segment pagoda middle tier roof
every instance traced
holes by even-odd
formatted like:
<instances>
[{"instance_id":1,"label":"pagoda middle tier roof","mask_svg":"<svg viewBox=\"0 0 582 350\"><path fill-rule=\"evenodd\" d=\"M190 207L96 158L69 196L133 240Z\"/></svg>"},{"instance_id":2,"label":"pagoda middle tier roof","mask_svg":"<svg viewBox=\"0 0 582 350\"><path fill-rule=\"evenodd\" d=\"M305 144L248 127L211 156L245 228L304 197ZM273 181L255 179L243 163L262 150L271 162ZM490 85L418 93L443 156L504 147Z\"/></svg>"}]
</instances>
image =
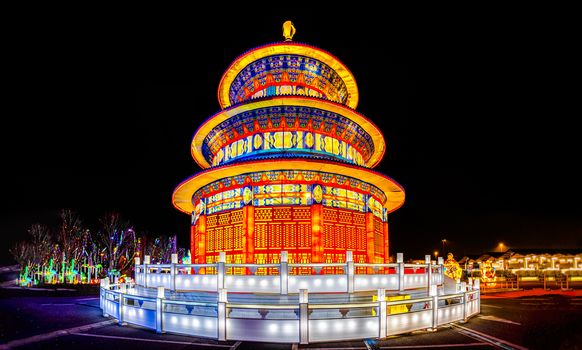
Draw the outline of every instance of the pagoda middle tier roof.
<instances>
[{"instance_id":1,"label":"pagoda middle tier roof","mask_svg":"<svg viewBox=\"0 0 582 350\"><path fill-rule=\"evenodd\" d=\"M230 132L234 128L230 122L232 118L239 118L247 113L263 109L267 110L280 108L280 114L285 115L285 110L293 107L306 110L308 114L318 112L317 117L339 124L338 120L343 120L352 135L356 134L362 140L355 145L361 153L366 155L365 160L365 166L372 168L380 162L385 152L386 146L383 135L379 128L367 118L358 112L341 104L317 98L290 96L279 96L277 97L266 98L234 106L221 111L206 120L195 133L191 145L191 154L198 165L203 168L210 168L212 161L208 152L209 145L212 141L208 135L216 134L222 128ZM293 126L286 126L286 130L293 130ZM341 135L333 136L340 139Z\"/></svg>"}]
</instances>

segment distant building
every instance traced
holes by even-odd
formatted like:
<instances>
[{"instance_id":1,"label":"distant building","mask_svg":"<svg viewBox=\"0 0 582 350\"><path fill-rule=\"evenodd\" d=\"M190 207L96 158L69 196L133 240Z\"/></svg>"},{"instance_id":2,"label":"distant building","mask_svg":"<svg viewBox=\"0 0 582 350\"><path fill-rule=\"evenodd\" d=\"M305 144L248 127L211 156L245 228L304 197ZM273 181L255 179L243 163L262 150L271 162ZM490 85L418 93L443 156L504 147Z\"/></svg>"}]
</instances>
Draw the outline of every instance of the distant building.
<instances>
[{"instance_id":1,"label":"distant building","mask_svg":"<svg viewBox=\"0 0 582 350\"><path fill-rule=\"evenodd\" d=\"M535 248L531 249L511 249L504 252L489 252L479 255L468 255L462 258L459 262L462 267L468 270L479 268L486 262L491 263L496 270L508 270L514 272L521 270L559 270L563 272L570 270L582 270L582 248L568 249L552 249Z\"/></svg>"}]
</instances>

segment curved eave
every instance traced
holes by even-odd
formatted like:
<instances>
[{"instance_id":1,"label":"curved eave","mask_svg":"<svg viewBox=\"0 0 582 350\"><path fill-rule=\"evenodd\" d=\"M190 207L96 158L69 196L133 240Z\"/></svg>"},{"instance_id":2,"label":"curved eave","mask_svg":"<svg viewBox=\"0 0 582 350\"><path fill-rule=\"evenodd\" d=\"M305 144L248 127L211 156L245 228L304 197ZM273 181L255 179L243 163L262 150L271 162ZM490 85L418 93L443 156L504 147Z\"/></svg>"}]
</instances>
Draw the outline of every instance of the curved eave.
<instances>
[{"instance_id":1,"label":"curved eave","mask_svg":"<svg viewBox=\"0 0 582 350\"><path fill-rule=\"evenodd\" d=\"M294 54L313 58L324 63L330 67L338 74L345 84L348 92L347 106L354 109L358 106L359 96L357 85L354 76L344 64L334 56L327 52L315 47L306 44L289 42L282 42L265 45L251 50L236 58L232 64L227 69L221 79L218 89L218 98L221 108L225 108L231 105L229 97L230 87L237 75L247 66L253 62L268 56L283 54Z\"/></svg>"},{"instance_id":2,"label":"curved eave","mask_svg":"<svg viewBox=\"0 0 582 350\"><path fill-rule=\"evenodd\" d=\"M383 191L388 199L384 205L391 213L403 205L405 198L405 193L403 188L396 182L387 176L369 169L360 167L324 161L292 160L282 160L254 161L213 168L201 172L189 178L176 187L173 193L172 200L173 205L179 210L190 215L195 210L192 201L192 195L201 188L206 185L226 177L235 176L252 172L279 170L305 170L318 171L353 177L373 185Z\"/></svg>"},{"instance_id":3,"label":"curved eave","mask_svg":"<svg viewBox=\"0 0 582 350\"><path fill-rule=\"evenodd\" d=\"M374 152L370 158L366 163L367 167L373 168L380 162L385 152L386 146L383 135L376 125L363 115L352 109L348 108L341 104L316 98L289 96L278 96L270 98L258 100L239 105L223 110L206 120L197 130L194 135L191 145L191 152L192 156L198 165L202 168L208 168L211 166L204 157L201 151L204 140L210 131L218 125L231 117L244 112L260 108L279 106L297 106L317 108L330 111L341 115L351 120L360 126L371 136L374 146Z\"/></svg>"}]
</instances>

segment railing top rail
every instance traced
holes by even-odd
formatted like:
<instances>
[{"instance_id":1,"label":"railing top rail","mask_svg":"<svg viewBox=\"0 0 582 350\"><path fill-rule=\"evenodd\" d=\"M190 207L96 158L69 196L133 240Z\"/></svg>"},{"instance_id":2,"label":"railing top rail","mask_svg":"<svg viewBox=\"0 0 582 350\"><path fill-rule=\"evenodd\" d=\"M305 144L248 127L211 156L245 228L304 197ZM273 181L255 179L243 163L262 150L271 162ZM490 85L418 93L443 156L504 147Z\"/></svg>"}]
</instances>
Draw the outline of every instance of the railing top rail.
<instances>
[{"instance_id":1,"label":"railing top rail","mask_svg":"<svg viewBox=\"0 0 582 350\"><path fill-rule=\"evenodd\" d=\"M216 264L175 264L176 267L196 268L199 267L216 267Z\"/></svg>"},{"instance_id":2,"label":"railing top rail","mask_svg":"<svg viewBox=\"0 0 582 350\"><path fill-rule=\"evenodd\" d=\"M289 266L292 267L345 267L347 263L290 263Z\"/></svg>"},{"instance_id":3,"label":"railing top rail","mask_svg":"<svg viewBox=\"0 0 582 350\"><path fill-rule=\"evenodd\" d=\"M152 297L148 297L133 295L134 294L120 293L119 291L119 294L126 298L145 301L150 301L155 302L156 300L156 298Z\"/></svg>"},{"instance_id":4,"label":"railing top rail","mask_svg":"<svg viewBox=\"0 0 582 350\"><path fill-rule=\"evenodd\" d=\"M254 267L259 268L280 267L280 264L234 264L229 263L225 264L225 267L242 267L240 268L249 267L249 268Z\"/></svg>"},{"instance_id":5,"label":"railing top rail","mask_svg":"<svg viewBox=\"0 0 582 350\"><path fill-rule=\"evenodd\" d=\"M354 263L354 266L363 267L396 267L399 265L396 263L384 263L380 264L370 263Z\"/></svg>"},{"instance_id":6,"label":"railing top rail","mask_svg":"<svg viewBox=\"0 0 582 350\"><path fill-rule=\"evenodd\" d=\"M110 288L110 290L112 290L111 288L116 287L118 288L122 286L122 285L131 286L131 284L129 283L111 283L106 286Z\"/></svg>"},{"instance_id":7,"label":"railing top rail","mask_svg":"<svg viewBox=\"0 0 582 350\"><path fill-rule=\"evenodd\" d=\"M336 309L357 308L377 307L379 302L369 302L367 303L360 303L338 304L308 304L308 308L311 309Z\"/></svg>"},{"instance_id":8,"label":"railing top rail","mask_svg":"<svg viewBox=\"0 0 582 350\"><path fill-rule=\"evenodd\" d=\"M457 297L463 297L464 295L464 293L455 293L457 294L442 295L438 296L438 299L441 300L449 299Z\"/></svg>"},{"instance_id":9,"label":"railing top rail","mask_svg":"<svg viewBox=\"0 0 582 350\"><path fill-rule=\"evenodd\" d=\"M226 306L228 308L252 309L297 309L300 307L299 304L253 304L233 303L227 303Z\"/></svg>"},{"instance_id":10,"label":"railing top rail","mask_svg":"<svg viewBox=\"0 0 582 350\"><path fill-rule=\"evenodd\" d=\"M430 264L415 264L405 263L404 265L405 267L414 268L425 268Z\"/></svg>"},{"instance_id":11,"label":"railing top rail","mask_svg":"<svg viewBox=\"0 0 582 350\"><path fill-rule=\"evenodd\" d=\"M393 301L388 301L385 303L389 306L393 306L407 304L416 303L433 301L431 297L424 297L426 298L409 299Z\"/></svg>"},{"instance_id":12,"label":"railing top rail","mask_svg":"<svg viewBox=\"0 0 582 350\"><path fill-rule=\"evenodd\" d=\"M162 299L162 303L165 304L185 305L190 306L201 306L212 307L216 307L216 303L209 303L190 301L172 300L168 299Z\"/></svg>"},{"instance_id":13,"label":"railing top rail","mask_svg":"<svg viewBox=\"0 0 582 350\"><path fill-rule=\"evenodd\" d=\"M346 266L347 262L343 262L341 263L289 263L289 266L298 267L341 267ZM264 267L279 267L281 263L257 264L247 264L225 263L225 266L232 267L255 267L259 268ZM355 266L364 267L397 267L399 263L354 263ZM177 267L190 267L194 268L199 267L216 267L218 263L206 263L202 264L174 264ZM140 269L145 267L150 268L170 268L172 264L159 264L147 264L135 265ZM434 269L439 269L441 265L424 264L415 264L405 263L403 266L413 268L425 268L429 265ZM568 269L571 270L582 270L580 269Z\"/></svg>"}]
</instances>

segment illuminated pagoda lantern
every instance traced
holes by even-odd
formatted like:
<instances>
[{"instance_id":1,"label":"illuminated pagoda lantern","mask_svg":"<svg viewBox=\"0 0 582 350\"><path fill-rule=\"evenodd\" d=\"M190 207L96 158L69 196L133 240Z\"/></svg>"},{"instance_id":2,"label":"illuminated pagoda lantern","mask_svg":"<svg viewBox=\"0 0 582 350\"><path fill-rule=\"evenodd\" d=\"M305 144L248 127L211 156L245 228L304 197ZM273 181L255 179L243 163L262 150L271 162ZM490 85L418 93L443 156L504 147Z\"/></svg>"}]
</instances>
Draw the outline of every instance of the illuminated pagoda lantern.
<instances>
[{"instance_id":1,"label":"illuminated pagoda lantern","mask_svg":"<svg viewBox=\"0 0 582 350\"><path fill-rule=\"evenodd\" d=\"M355 110L359 97L355 78L345 65L333 55L316 47L291 41L296 29L289 20L283 26L285 41L260 46L237 57L224 74L218 87L218 100L222 110L205 121L197 130L192 140L191 151L194 160L204 170L179 184L172 195L175 208L191 216L191 243L192 263L213 263L218 261L220 252L226 252L226 263L279 263L281 251L288 251L288 263L345 263L346 251L351 251L354 263L386 263L389 258L389 242L388 215L403 205L405 196L402 187L389 177L372 170L381 161L386 148L383 135L376 125ZM314 273L308 270L295 273Z\"/></svg>"}]
</instances>

